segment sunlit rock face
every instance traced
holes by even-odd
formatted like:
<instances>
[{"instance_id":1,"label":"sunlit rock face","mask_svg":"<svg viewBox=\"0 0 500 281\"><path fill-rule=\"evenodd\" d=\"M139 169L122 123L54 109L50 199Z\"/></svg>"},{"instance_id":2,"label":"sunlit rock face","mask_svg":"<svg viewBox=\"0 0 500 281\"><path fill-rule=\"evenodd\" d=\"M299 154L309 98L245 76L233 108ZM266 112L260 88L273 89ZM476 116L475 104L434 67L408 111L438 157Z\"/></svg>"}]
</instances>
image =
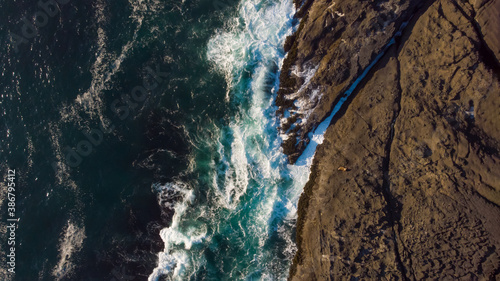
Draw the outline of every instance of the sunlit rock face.
<instances>
[{"instance_id":1,"label":"sunlit rock face","mask_svg":"<svg viewBox=\"0 0 500 281\"><path fill-rule=\"evenodd\" d=\"M381 12L370 12L368 4L349 1L352 9L335 10L344 15L333 17L334 29L346 19L359 17L356 34L343 38L354 23L341 29L337 44L320 52L318 47L301 50L300 46L320 46L329 35L329 30L314 40L314 34L302 31L320 27L319 13L326 14L331 3L312 2L302 20L294 44L305 56L297 55L291 64L294 73L305 73L301 66L319 66L308 82L310 88L322 91L320 101L307 110L308 120L301 119L293 138L305 145L290 145L289 160L294 161L308 141L305 137L335 106L345 92L366 68L377 54L384 53L334 115L315 152L309 181L300 200L297 228L298 251L290 271L289 280L374 280L379 279L398 280L447 279L495 280L500 278L500 177L499 70L497 37L499 25L491 26L498 18L492 15L500 1L455 2L451 1L427 1L415 6L405 0L399 8L393 5L394 13L392 18ZM395 27L379 35L363 31L363 20L371 19L375 22L393 21ZM384 49L402 22L409 22L389 48ZM345 51L350 42L369 42L361 47L353 48L349 55ZM302 104L299 96L291 106L315 104L314 99ZM313 89L303 96L315 96ZM313 64L303 63L321 57ZM286 96L298 95L296 89ZM332 7L342 7L340 1ZM328 63L321 64L327 57Z\"/></svg>"}]
</instances>

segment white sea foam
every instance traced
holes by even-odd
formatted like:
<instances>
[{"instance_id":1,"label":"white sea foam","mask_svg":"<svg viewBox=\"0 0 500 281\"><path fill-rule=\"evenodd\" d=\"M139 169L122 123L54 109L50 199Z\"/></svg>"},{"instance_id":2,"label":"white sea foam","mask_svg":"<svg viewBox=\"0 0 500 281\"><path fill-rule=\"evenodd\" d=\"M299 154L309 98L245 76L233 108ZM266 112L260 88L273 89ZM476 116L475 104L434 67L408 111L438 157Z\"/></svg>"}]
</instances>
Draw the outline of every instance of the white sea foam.
<instances>
[{"instance_id":1,"label":"white sea foam","mask_svg":"<svg viewBox=\"0 0 500 281\"><path fill-rule=\"evenodd\" d=\"M74 258L74 254L81 250L83 242L86 237L84 228L80 228L73 221L68 221L67 225L62 234L61 235L59 247L59 260L57 264L53 269L52 274L56 280L61 280L66 278L71 275L72 272L75 267Z\"/></svg>"},{"instance_id":2,"label":"white sea foam","mask_svg":"<svg viewBox=\"0 0 500 281\"><path fill-rule=\"evenodd\" d=\"M234 140L231 146L231 160L229 164L230 167L226 173L226 177L225 181L226 185L224 189L224 199L227 207L234 209L237 205L241 196L245 193L248 185L248 178L247 161L245 147L243 143L242 135L238 126L233 125L232 128Z\"/></svg>"},{"instance_id":3,"label":"white sea foam","mask_svg":"<svg viewBox=\"0 0 500 281\"><path fill-rule=\"evenodd\" d=\"M106 1L98 1L95 5L95 17L97 26L96 58L91 68L92 80L87 90L77 96L73 104L68 105L61 107L60 114L62 121L75 121L81 124L82 118L79 112L84 112L93 118L97 117L103 125L105 125L104 108L102 98L102 92L110 87L113 78L121 69L121 65L128 56L129 52L137 45L137 39L138 33L142 26L143 19L149 11L157 9L159 5L156 1L136 0L129 0L129 3L133 9L131 17L137 23L132 38L123 46L119 54L108 51L108 38L104 27L107 20L105 13L106 5Z\"/></svg>"},{"instance_id":4,"label":"white sea foam","mask_svg":"<svg viewBox=\"0 0 500 281\"><path fill-rule=\"evenodd\" d=\"M190 267L190 259L187 251L191 249L192 245L203 241L206 235L206 227L196 228L193 227L186 229L181 228L182 219L189 207L193 202L195 198L193 191L188 185L182 182L176 182L163 185L153 185L154 191L158 193L160 198L162 193L167 193L169 197L175 195L174 197L180 196L182 198L177 202L173 203L171 206L174 211L170 227L165 228L160 231L160 236L164 243L164 250L158 254L159 258L158 265L150 276L148 280L157 280L161 274L172 273L172 280L182 280L186 269Z\"/></svg>"},{"instance_id":5,"label":"white sea foam","mask_svg":"<svg viewBox=\"0 0 500 281\"><path fill-rule=\"evenodd\" d=\"M227 101L235 103L241 110L226 127L215 124L206 130L215 137L199 141L199 146L212 146L216 161L210 162L207 178L210 183L206 206L198 203L187 210L188 202L184 198L176 205L172 225L160 232L166 248L159 256L158 266L150 276L149 281L157 280L161 274L169 275L169 280L188 280L201 266L206 264L203 253L209 246L213 238L222 236L224 241L228 241L230 248L245 252L244 256L226 256L221 252L217 257L231 263L233 269L225 273L230 280L252 279L257 275L262 280L284 280L287 275L287 268L283 267L279 273L274 267L277 251L285 251L290 259L296 249L291 237L296 215L296 204L308 175L308 167L287 166L285 157L281 151L273 102L278 83L279 74L274 69L282 63L283 55L282 47L285 37L292 32L293 4L289 1L246 0L239 5L239 18L231 20L225 29L217 31L208 43L207 57L213 64L215 69L224 75L228 86ZM267 246L272 235L280 237L287 244L284 249ZM250 83L242 80L251 71Z\"/></svg>"},{"instance_id":6,"label":"white sea foam","mask_svg":"<svg viewBox=\"0 0 500 281\"><path fill-rule=\"evenodd\" d=\"M58 124L53 122L48 125L51 138L51 144L57 161L52 164L55 171L55 176L57 180L57 184L67 186L76 191L77 189L77 185L73 180L70 175L70 167L68 167L66 155L68 152L63 151L59 142L62 138L62 134Z\"/></svg>"},{"instance_id":7,"label":"white sea foam","mask_svg":"<svg viewBox=\"0 0 500 281\"><path fill-rule=\"evenodd\" d=\"M304 64L302 72L298 70L297 66L293 66L291 73L295 76L305 80L297 92L289 96L290 99L295 99L298 95L303 93L304 90L308 90L310 87L312 78L314 77L319 67L319 64L315 66L312 66L308 64Z\"/></svg>"},{"instance_id":8,"label":"white sea foam","mask_svg":"<svg viewBox=\"0 0 500 281\"><path fill-rule=\"evenodd\" d=\"M319 64L315 66L305 63L300 71L297 66L293 66L291 73L304 81L300 88L295 92L287 96L287 99L295 100L294 104L296 108L289 111L287 111L288 116L286 116L280 120L280 125L282 126L288 122L287 118L293 115L299 117L292 126L291 129L298 124L304 124L309 118L317 104L319 103L322 96L320 88L312 83L312 81L319 67ZM289 138L288 134L285 132L280 136L285 140Z\"/></svg>"}]
</instances>

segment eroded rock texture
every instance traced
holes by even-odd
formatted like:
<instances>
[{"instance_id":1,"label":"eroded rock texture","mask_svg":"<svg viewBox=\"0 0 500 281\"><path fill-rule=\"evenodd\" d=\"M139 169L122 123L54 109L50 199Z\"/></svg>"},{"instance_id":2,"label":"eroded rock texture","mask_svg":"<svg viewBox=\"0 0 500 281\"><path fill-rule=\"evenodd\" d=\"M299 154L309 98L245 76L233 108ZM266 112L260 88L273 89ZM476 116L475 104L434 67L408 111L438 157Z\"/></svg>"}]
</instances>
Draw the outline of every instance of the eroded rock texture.
<instances>
[{"instance_id":1,"label":"eroded rock texture","mask_svg":"<svg viewBox=\"0 0 500 281\"><path fill-rule=\"evenodd\" d=\"M499 24L498 1L462 1L440 0L411 5L411 1L402 1L391 8L413 12L405 16L411 18L401 37L389 50L359 86L326 131L324 143L318 147L309 181L300 200L297 233L298 252L290 272L290 280L417 280L428 279L451 280L500 280L500 149ZM338 56L329 58L318 70L335 67L339 60L351 60L342 70L314 76L320 88L321 101L334 101L341 92L332 88L343 89L369 61L370 55L356 57L339 51ZM370 41L360 25L353 41L378 42L367 49L375 53L389 40L390 36ZM342 11L347 19L363 13L364 9ZM318 1L310 5L311 12L315 6L332 4ZM332 106L326 103L317 110L327 112ZM379 1L348 1L352 6L354 2L375 3ZM346 167L349 171L339 171L338 167ZM312 118L309 125L319 122ZM321 121L321 113L314 117ZM320 56L315 51L310 57ZM297 148L290 155L301 151ZM356 48L359 54L363 48Z\"/></svg>"}]
</instances>

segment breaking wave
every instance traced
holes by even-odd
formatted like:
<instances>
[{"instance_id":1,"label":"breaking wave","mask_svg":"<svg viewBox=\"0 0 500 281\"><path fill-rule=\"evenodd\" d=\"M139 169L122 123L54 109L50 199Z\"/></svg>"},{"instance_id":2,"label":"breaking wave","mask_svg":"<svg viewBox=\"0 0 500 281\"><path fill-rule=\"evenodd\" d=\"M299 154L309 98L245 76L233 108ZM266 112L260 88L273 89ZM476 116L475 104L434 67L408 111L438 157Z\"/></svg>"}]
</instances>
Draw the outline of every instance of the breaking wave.
<instances>
[{"instance_id":1,"label":"breaking wave","mask_svg":"<svg viewBox=\"0 0 500 281\"><path fill-rule=\"evenodd\" d=\"M173 214L171 225L160 232L165 245L164 249L159 255L158 266L149 277L150 281L157 280L162 276L168 280L191 280L195 279L222 280L286 280L288 268L296 250L293 237L298 199L309 174L309 166L289 166L280 148L281 140L277 129L278 121L275 115L274 97L278 88L279 72L284 56L283 45L284 39L291 34L294 10L292 1L247 0L240 4L238 17L232 19L224 29L218 30L208 43L207 58L213 64L214 70L224 75L228 88L226 99L229 104L237 108L237 113L225 123L212 122L209 127L200 128L199 134L210 137L192 137L198 142L191 158L196 159L192 172L183 180L153 187L158 196L161 205L172 210ZM201 154L210 154L209 159L201 160Z\"/></svg>"}]
</instances>

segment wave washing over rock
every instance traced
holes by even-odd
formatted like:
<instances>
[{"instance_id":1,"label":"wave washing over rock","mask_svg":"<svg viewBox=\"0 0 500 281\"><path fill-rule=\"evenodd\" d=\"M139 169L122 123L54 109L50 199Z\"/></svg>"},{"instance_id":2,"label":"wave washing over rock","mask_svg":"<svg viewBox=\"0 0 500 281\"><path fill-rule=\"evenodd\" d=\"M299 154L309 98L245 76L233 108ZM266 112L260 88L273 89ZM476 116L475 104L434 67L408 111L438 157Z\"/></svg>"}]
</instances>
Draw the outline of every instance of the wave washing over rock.
<instances>
[{"instance_id":1,"label":"wave washing over rock","mask_svg":"<svg viewBox=\"0 0 500 281\"><path fill-rule=\"evenodd\" d=\"M237 108L237 114L229 120L225 126L214 125L207 129L212 137L204 141L215 157L207 162L193 160L193 173L201 173L204 179L196 183L178 182L155 186L162 206L170 206L174 213L171 225L159 232L166 247L159 255L159 264L148 280L159 280L161 275L171 280L207 279L228 280L286 280L289 265L296 249L292 236L296 217L296 207L299 195L308 176L309 166L291 166L286 163L286 157L281 153L274 99L277 90L279 70L284 56L282 45L285 37L291 34L294 9L290 1L272 1L250 0L241 2L238 8L238 15L212 37L208 44L207 55L213 66L214 70L224 75L228 88L226 99ZM178 198L174 203L164 203L169 198ZM196 150L191 158L198 159Z\"/></svg>"}]
</instances>

